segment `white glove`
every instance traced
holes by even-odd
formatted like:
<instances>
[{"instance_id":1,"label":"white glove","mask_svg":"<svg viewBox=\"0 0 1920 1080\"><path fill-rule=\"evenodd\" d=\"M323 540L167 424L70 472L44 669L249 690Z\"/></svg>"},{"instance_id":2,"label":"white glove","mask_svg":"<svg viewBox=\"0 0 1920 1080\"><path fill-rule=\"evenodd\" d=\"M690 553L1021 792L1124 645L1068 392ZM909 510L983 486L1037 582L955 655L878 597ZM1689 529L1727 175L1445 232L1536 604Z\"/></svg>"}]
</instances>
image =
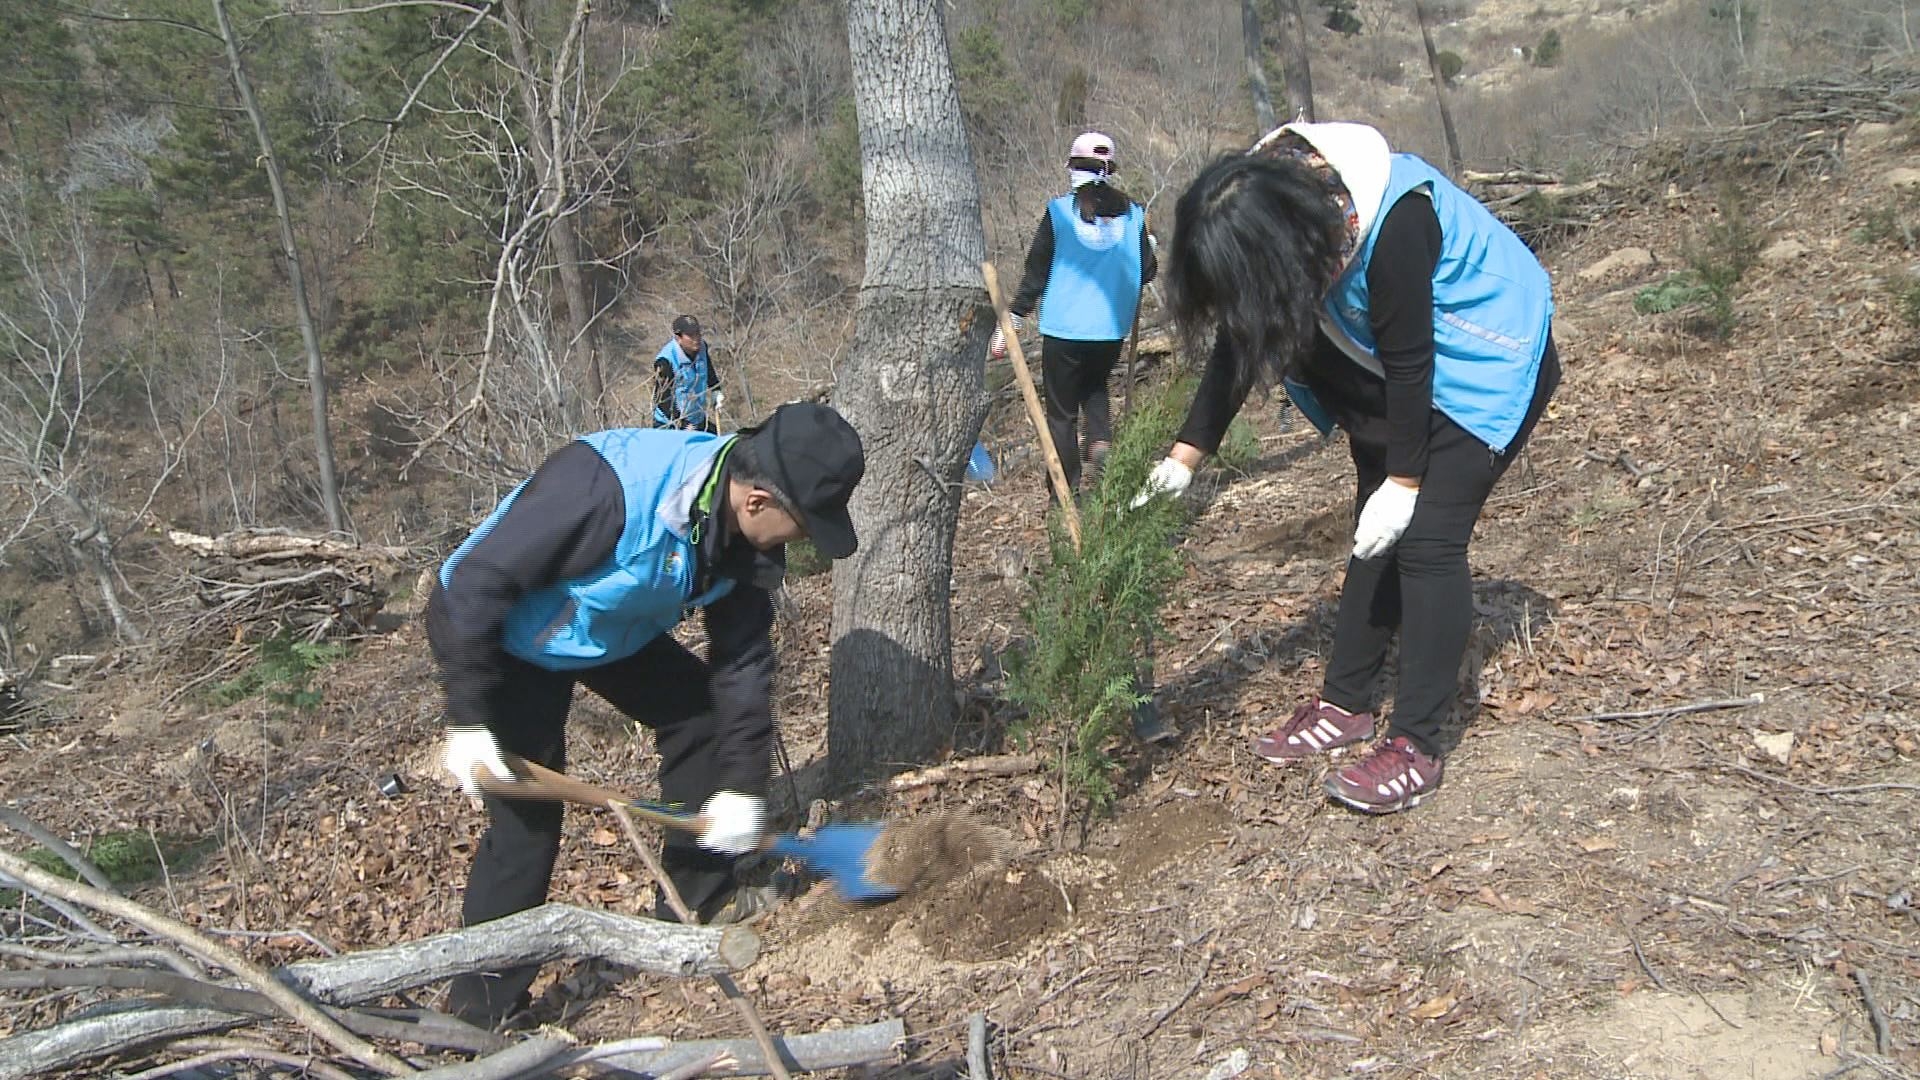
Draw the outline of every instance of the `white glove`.
<instances>
[{"instance_id":1,"label":"white glove","mask_svg":"<svg viewBox=\"0 0 1920 1080\"><path fill-rule=\"evenodd\" d=\"M463 791L472 796L480 796L482 792L474 776L476 768L483 766L494 777L503 781L514 781L516 777L506 764L493 733L484 727L451 727L444 741L443 759L444 767L458 780Z\"/></svg>"},{"instance_id":2,"label":"white glove","mask_svg":"<svg viewBox=\"0 0 1920 1080\"><path fill-rule=\"evenodd\" d=\"M1164 494L1178 497L1189 487L1194 476L1194 469L1171 457L1167 457L1152 470L1144 486L1129 505L1128 509L1138 509L1157 496Z\"/></svg>"},{"instance_id":3,"label":"white glove","mask_svg":"<svg viewBox=\"0 0 1920 1080\"><path fill-rule=\"evenodd\" d=\"M1413 515L1419 491L1417 487L1408 487L1390 479L1383 482L1366 501L1359 516L1355 533L1353 557L1364 560L1384 553L1393 546L1406 530Z\"/></svg>"},{"instance_id":4,"label":"white glove","mask_svg":"<svg viewBox=\"0 0 1920 1080\"><path fill-rule=\"evenodd\" d=\"M731 791L721 791L710 797L700 813L707 825L696 841L700 847L725 855L736 856L751 852L759 846L766 818L765 799Z\"/></svg>"},{"instance_id":5,"label":"white glove","mask_svg":"<svg viewBox=\"0 0 1920 1080\"><path fill-rule=\"evenodd\" d=\"M710 400L710 411L719 412L723 409L725 398L724 391L715 390L712 394Z\"/></svg>"},{"instance_id":6,"label":"white glove","mask_svg":"<svg viewBox=\"0 0 1920 1080\"><path fill-rule=\"evenodd\" d=\"M997 326L989 342L989 354L992 359L1004 359L1008 354L1008 346L1003 327ZM1021 316L1010 314L1009 319L1017 332L1023 325Z\"/></svg>"}]
</instances>

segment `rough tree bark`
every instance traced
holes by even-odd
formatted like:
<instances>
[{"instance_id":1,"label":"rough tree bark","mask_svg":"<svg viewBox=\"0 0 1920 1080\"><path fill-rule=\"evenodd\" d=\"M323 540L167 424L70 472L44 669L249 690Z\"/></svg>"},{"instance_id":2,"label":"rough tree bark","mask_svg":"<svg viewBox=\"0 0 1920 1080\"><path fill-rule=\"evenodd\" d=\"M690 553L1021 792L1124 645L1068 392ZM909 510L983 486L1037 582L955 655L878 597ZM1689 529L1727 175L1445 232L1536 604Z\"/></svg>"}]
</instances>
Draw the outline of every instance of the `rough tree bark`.
<instances>
[{"instance_id":1,"label":"rough tree bark","mask_svg":"<svg viewBox=\"0 0 1920 1080\"><path fill-rule=\"evenodd\" d=\"M1285 28L1279 33L1282 45L1288 107L1292 113L1309 122L1316 120L1308 47L1308 30L1301 6L1301 0L1276 0L1280 24Z\"/></svg>"},{"instance_id":2,"label":"rough tree bark","mask_svg":"<svg viewBox=\"0 0 1920 1080\"><path fill-rule=\"evenodd\" d=\"M336 476L330 435L325 368L314 324L282 173L264 116L256 100L240 52L239 42L227 13L225 0L210 0L224 46L235 87L256 136L272 194L281 245L295 299L295 310L305 352L321 498L331 531L348 531Z\"/></svg>"},{"instance_id":3,"label":"rough tree bark","mask_svg":"<svg viewBox=\"0 0 1920 1080\"><path fill-rule=\"evenodd\" d=\"M1443 128L1448 154L1448 173L1457 178L1463 169L1463 160L1446 89L1446 84L1430 30L1430 21L1424 0L1413 0L1417 21L1419 25Z\"/></svg>"},{"instance_id":4,"label":"rough tree bark","mask_svg":"<svg viewBox=\"0 0 1920 1080\"><path fill-rule=\"evenodd\" d=\"M852 351L836 380L835 404L862 435L868 468L851 505L861 548L836 567L829 733L832 776L841 781L865 777L887 766L926 760L950 729L956 712L951 676L950 577L963 464L984 419L984 352L992 322L978 268L986 253L977 178L962 117L938 0L849 0L848 16L853 88L860 132L867 249Z\"/></svg>"},{"instance_id":5,"label":"rough tree bark","mask_svg":"<svg viewBox=\"0 0 1920 1080\"><path fill-rule=\"evenodd\" d=\"M1278 126L1264 63L1264 35L1255 0L1241 0L1241 15L1244 49L1248 80L1259 136Z\"/></svg>"}]
</instances>

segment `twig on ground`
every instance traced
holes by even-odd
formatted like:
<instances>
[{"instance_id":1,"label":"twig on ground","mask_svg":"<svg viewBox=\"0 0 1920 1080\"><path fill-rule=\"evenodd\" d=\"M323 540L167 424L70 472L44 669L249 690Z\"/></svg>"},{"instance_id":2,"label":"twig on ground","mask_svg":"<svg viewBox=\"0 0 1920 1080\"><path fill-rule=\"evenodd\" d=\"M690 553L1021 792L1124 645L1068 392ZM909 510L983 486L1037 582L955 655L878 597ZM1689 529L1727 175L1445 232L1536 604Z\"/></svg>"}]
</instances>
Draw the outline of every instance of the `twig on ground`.
<instances>
[{"instance_id":1,"label":"twig on ground","mask_svg":"<svg viewBox=\"0 0 1920 1080\"><path fill-rule=\"evenodd\" d=\"M194 1056L128 1075L125 1080L154 1080L219 1062L242 1059L266 1062L287 1066L326 1080L353 1080L351 1074L316 1057L286 1053L265 1045L237 1040L188 1040L176 1046L182 1049L201 1051Z\"/></svg>"},{"instance_id":2,"label":"twig on ground","mask_svg":"<svg viewBox=\"0 0 1920 1080\"><path fill-rule=\"evenodd\" d=\"M1143 1041L1148 1038L1175 1012L1189 1001L1198 990L1209 972L1213 956L1213 950L1209 947L1203 951L1199 972L1181 996L1154 1015L1137 1038Z\"/></svg>"},{"instance_id":3,"label":"twig on ground","mask_svg":"<svg viewBox=\"0 0 1920 1080\"><path fill-rule=\"evenodd\" d=\"M713 979L722 992L733 1004L747 1025L761 1051L772 1074L779 1080L791 1080L780 1052L753 1003L728 974L715 973ZM654 877L658 887L682 923L695 926L697 920L672 881L648 847L625 807L611 800L607 805L617 817L637 854Z\"/></svg>"},{"instance_id":4,"label":"twig on ground","mask_svg":"<svg viewBox=\"0 0 1920 1080\"><path fill-rule=\"evenodd\" d=\"M1868 977L1864 970L1855 967L1853 974L1854 981L1858 987L1874 1031L1876 1052L1883 1057L1889 1055L1891 1042L1889 1022L1874 997Z\"/></svg>"},{"instance_id":5,"label":"twig on ground","mask_svg":"<svg viewBox=\"0 0 1920 1080\"><path fill-rule=\"evenodd\" d=\"M267 997L273 1004L330 1045L367 1066L391 1075L404 1075L416 1072L411 1066L353 1034L314 1005L237 952L209 938L185 924L143 906L86 885L65 881L8 853L0 852L0 869L35 891L78 903L122 919L174 941L205 962L222 967Z\"/></svg>"},{"instance_id":6,"label":"twig on ground","mask_svg":"<svg viewBox=\"0 0 1920 1080\"><path fill-rule=\"evenodd\" d=\"M157 963L165 965L181 976L195 979L204 978L205 972L171 950L155 946L133 946L74 951L39 949L29 946L0 942L0 955L39 962L80 966L97 966L134 963Z\"/></svg>"},{"instance_id":7,"label":"twig on ground","mask_svg":"<svg viewBox=\"0 0 1920 1080\"><path fill-rule=\"evenodd\" d=\"M1663 707L1632 711L1597 713L1562 721L1567 723L1628 721L1750 707L1765 703L1764 694L1757 692L1746 697L1705 701L1684 705Z\"/></svg>"},{"instance_id":8,"label":"twig on ground","mask_svg":"<svg viewBox=\"0 0 1920 1080\"><path fill-rule=\"evenodd\" d=\"M885 781L886 791L896 793L958 780L985 777L1009 777L1037 771L1040 765L1036 756L1029 754L1009 754L966 759L897 775Z\"/></svg>"},{"instance_id":9,"label":"twig on ground","mask_svg":"<svg viewBox=\"0 0 1920 1080\"><path fill-rule=\"evenodd\" d=\"M1920 784L1888 782L1836 787L1817 787L1801 784L1735 763L1729 762L1719 766L1753 777L1791 788L1812 795L1830 797L1868 793L1878 791L1920 791Z\"/></svg>"},{"instance_id":10,"label":"twig on ground","mask_svg":"<svg viewBox=\"0 0 1920 1080\"><path fill-rule=\"evenodd\" d=\"M1634 956L1654 984L1662 990L1670 992L1670 988L1663 979L1651 965L1643 951L1632 928L1628 926L1627 933Z\"/></svg>"}]
</instances>

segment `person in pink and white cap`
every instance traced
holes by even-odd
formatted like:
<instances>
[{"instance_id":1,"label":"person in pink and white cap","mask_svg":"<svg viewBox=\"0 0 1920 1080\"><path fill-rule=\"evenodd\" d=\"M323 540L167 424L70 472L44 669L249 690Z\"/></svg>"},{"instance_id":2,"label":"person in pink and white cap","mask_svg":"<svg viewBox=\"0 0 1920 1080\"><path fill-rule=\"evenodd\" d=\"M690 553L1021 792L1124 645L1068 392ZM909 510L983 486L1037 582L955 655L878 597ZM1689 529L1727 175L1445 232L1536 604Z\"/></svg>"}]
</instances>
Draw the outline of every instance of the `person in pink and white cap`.
<instances>
[{"instance_id":1,"label":"person in pink and white cap","mask_svg":"<svg viewBox=\"0 0 1920 1080\"><path fill-rule=\"evenodd\" d=\"M1134 319L1142 290L1156 273L1155 246L1145 224L1145 209L1114 184L1115 156L1113 139L1099 132L1084 132L1073 141L1066 160L1070 191L1050 200L1030 243L1023 278L1010 306L1016 328L1038 307L1042 340L1041 363L1048 427L1070 486L1078 487L1084 460L1093 481L1112 441L1108 383ZM994 360L1006 356L1006 341L997 329L989 346ZM1076 430L1085 416L1084 443Z\"/></svg>"}]
</instances>

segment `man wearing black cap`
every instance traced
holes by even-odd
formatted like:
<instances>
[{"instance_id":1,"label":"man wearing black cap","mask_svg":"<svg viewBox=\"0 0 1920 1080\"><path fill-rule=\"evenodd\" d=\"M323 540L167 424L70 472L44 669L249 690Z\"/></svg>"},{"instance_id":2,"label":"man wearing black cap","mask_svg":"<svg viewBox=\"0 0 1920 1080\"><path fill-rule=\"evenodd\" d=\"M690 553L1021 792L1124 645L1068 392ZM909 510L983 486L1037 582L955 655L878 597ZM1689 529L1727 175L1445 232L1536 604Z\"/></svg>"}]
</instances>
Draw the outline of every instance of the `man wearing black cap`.
<instances>
[{"instance_id":1,"label":"man wearing black cap","mask_svg":"<svg viewBox=\"0 0 1920 1080\"><path fill-rule=\"evenodd\" d=\"M655 356L654 427L707 431L716 432L716 414L723 398L718 370L712 361L699 321L692 315L677 316L672 325L672 336Z\"/></svg>"},{"instance_id":2,"label":"man wearing black cap","mask_svg":"<svg viewBox=\"0 0 1920 1080\"><path fill-rule=\"evenodd\" d=\"M511 781L502 751L557 769L565 768L564 730L574 686L582 684L657 735L662 800L699 810L710 825L696 838L670 833L661 861L688 905L704 923L739 915L732 863L759 845L771 764L772 590L782 581L785 543L805 537L827 558L845 558L857 548L847 503L865 468L861 440L849 424L827 405L782 405L764 424L724 437L696 431L617 429L589 434L555 452L493 511L441 567L427 609L428 634L444 691L448 726L443 762L470 795L479 795L476 769ZM487 798L490 824L475 853L462 908L466 926L544 903L560 840L562 813L558 803ZM493 1027L522 1003L537 967L459 977L451 987L449 1012ZM703 662L667 633L696 607L703 609L710 654ZM673 918L662 900L656 917Z\"/></svg>"}]
</instances>

